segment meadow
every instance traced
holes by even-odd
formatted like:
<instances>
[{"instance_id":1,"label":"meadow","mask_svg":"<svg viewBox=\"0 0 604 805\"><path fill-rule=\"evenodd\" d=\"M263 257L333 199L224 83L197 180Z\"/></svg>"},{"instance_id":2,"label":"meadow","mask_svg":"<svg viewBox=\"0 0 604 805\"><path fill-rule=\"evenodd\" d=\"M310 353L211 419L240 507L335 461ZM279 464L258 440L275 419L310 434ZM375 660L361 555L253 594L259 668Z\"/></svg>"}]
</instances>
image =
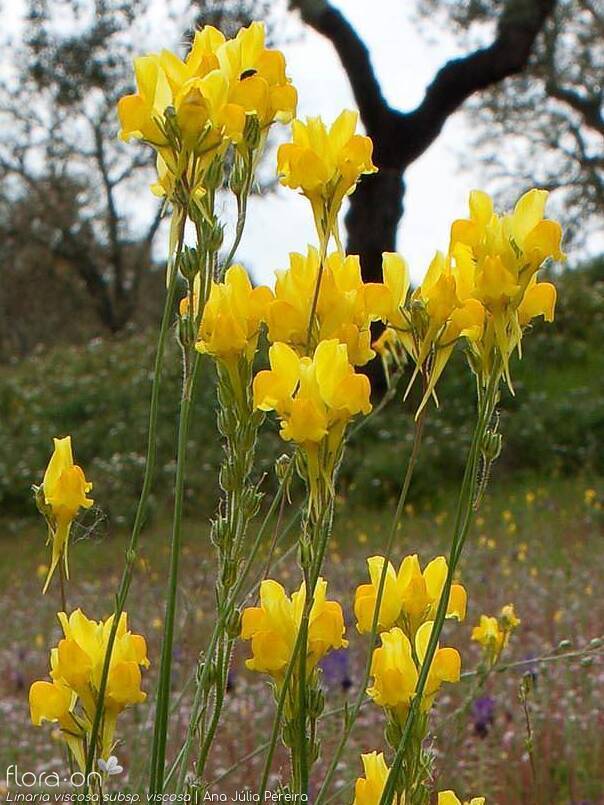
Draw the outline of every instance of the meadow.
<instances>
[{"instance_id":1,"label":"meadow","mask_svg":"<svg viewBox=\"0 0 604 805\"><path fill-rule=\"evenodd\" d=\"M535 326L521 362L514 365L516 396L503 395L501 417L505 443L457 572L470 595L465 623L446 624L445 640L462 653L462 682L442 689L428 738L443 786L482 792L489 803L588 804L604 803L604 717L601 706L604 683L604 604L598 587L604 575L602 465L602 267L600 263L559 276L560 301L555 329ZM48 648L58 637L58 587L40 596L48 560L44 527L36 517L30 486L38 481L48 453L49 434L73 432L79 458L94 479L96 504L74 523L67 603L103 619L112 611L142 472L153 337L137 335L42 351L4 371L0 380L2 456L0 532L3 640L0 650L1 708L0 765L50 771L64 763L65 746L58 733L32 726L28 716L27 689L47 672ZM321 664L328 703L321 718L322 752L316 768L319 780L342 730L344 707L358 696L368 639L357 632L352 608L354 588L366 579L365 557L383 552L391 522L392 509L411 442L413 398L401 412L400 393L350 437L341 470L334 529L324 567L332 598L342 603L350 648L330 653ZM196 665L215 620L214 563L209 523L218 493L216 478L223 451L215 432L215 385L202 384L196 398L189 447L192 457L186 490L181 572L173 660L173 708L168 751L168 768L178 752L189 720ZM157 438L158 470L148 522L143 533L128 606L132 629L147 637L151 667L144 677L147 702L124 713L115 753L126 770L108 790L144 792L150 748L169 559L171 489L174 481L173 447L180 371L174 348L169 348ZM448 548L458 482L470 439L471 397L461 355L456 355L440 387L441 407L432 409L393 558L396 567L404 555L418 551L422 565ZM243 667L250 647L238 640L229 671L223 718L207 766L208 791L229 794L258 782L274 709L268 681ZM296 546L302 483L296 482L291 506L272 522L251 573L247 603L256 603L258 582L271 564L271 576L290 588L298 577ZM360 773L359 755L380 742L385 720L377 707L362 707L348 750L338 764L329 796L339 803L351 802L353 783ZM493 615L512 602L521 621L495 670L485 681L477 675L482 653L470 635L483 613ZM267 506L275 487L271 467L283 448L274 428L266 423L257 465ZM270 782L273 787L289 776L289 758L279 745Z\"/></svg>"},{"instance_id":2,"label":"meadow","mask_svg":"<svg viewBox=\"0 0 604 805\"><path fill-rule=\"evenodd\" d=\"M604 556L600 549L604 514L601 498L589 479L580 477L555 481L494 484L474 527L459 573L469 592L468 616L462 625L449 625L446 639L460 650L463 660L461 685L449 686L438 700L431 740L442 779L459 790L480 789L491 803L507 805L514 803L599 803L604 801L604 716L601 706L604 684L603 628L604 608L598 580L604 577ZM0 743L0 769L14 763L30 769L52 769L62 762L64 745L28 723L27 691L31 682L46 673L48 640L58 636L56 591L40 599L41 574L47 556L39 526L29 524L16 535L2 533L0 579L4 592L0 605L4 636L0 656L3 728ZM389 524L389 512L348 506L340 499L334 534L326 564L332 594L343 605L351 647L325 658L322 677L330 695L324 719L323 757L327 760L342 723L341 707L356 695L367 639L355 633L351 589L365 577L364 557L382 550ZM266 681L242 666L249 647L239 642L231 668L224 717L208 769L211 791L231 793L256 781L264 758L261 753L272 716L271 698ZM179 616L174 651L175 708L169 757L173 758L187 722L192 690L190 671L207 639L214 611L211 551L207 526L190 518L185 522ZM131 595L132 628L147 635L151 665L143 686L152 692L156 680L167 570L169 524L159 518L144 534ZM72 552L73 581L68 594L86 611L110 614L127 535L98 527L78 533ZM490 614L512 601L522 622L505 652L501 665L515 666L493 674L481 688L471 673L480 660L479 648L468 639L482 612ZM423 562L446 550L452 499L445 493L437 509L425 503L409 504L394 559L418 550ZM127 778L111 785L116 789L142 791L153 710L151 701L126 714L116 752L127 770ZM354 728L352 748L339 765L332 792L340 802L349 801L352 781L359 775L358 752L370 750L384 726L378 709L366 706ZM285 584L296 575L292 533L279 539L273 576ZM527 745L527 720L518 692L525 679L531 681L527 704L532 740L533 773ZM286 754L282 752L274 765L273 783L288 773ZM263 574L270 539L258 562L257 574Z\"/></svg>"}]
</instances>

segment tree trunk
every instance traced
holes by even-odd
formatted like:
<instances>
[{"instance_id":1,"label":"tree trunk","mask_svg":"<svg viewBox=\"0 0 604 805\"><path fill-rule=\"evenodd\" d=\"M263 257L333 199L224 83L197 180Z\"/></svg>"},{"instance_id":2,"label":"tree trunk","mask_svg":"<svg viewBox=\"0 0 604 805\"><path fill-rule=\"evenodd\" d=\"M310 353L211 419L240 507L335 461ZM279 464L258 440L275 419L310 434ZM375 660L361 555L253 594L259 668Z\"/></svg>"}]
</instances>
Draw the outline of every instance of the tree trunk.
<instances>
[{"instance_id":1,"label":"tree trunk","mask_svg":"<svg viewBox=\"0 0 604 805\"><path fill-rule=\"evenodd\" d=\"M347 252L360 255L364 280L374 282L381 281L382 251L396 251L397 230L403 211L404 180L402 171L389 168L380 168L377 174L364 176L354 192L350 197L350 206L345 218L347 233Z\"/></svg>"}]
</instances>

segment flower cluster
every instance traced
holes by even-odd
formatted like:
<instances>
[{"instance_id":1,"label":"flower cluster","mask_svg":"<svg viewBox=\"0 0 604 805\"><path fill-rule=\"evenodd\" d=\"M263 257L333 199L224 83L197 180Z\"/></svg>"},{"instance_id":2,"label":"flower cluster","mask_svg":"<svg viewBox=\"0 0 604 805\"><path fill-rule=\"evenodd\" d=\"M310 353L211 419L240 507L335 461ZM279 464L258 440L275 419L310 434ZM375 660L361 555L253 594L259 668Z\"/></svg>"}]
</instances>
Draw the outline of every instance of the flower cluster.
<instances>
[{"instance_id":1,"label":"flower cluster","mask_svg":"<svg viewBox=\"0 0 604 805\"><path fill-rule=\"evenodd\" d=\"M231 142L241 152L259 149L268 128L274 121L289 122L295 113L298 94L286 75L285 59L282 52L265 48L265 31L262 22L252 22L249 27L240 29L235 38L228 41L216 28L209 26L197 31L185 60L166 50L134 59L137 92L122 98L118 105L122 139L136 138L153 147L158 155L158 182L154 192L172 198L177 183L182 182L190 195L203 194L206 173L215 156L221 156Z\"/></svg>"},{"instance_id":2,"label":"flower cluster","mask_svg":"<svg viewBox=\"0 0 604 805\"><path fill-rule=\"evenodd\" d=\"M107 761L112 752L116 722L119 715L127 706L144 701L147 695L141 690L141 669L149 666L146 644L143 637L128 630L126 613L122 613L117 629L116 638L111 658L103 702L99 702L99 689L104 660L113 620L113 616L102 622L96 622L87 618L79 608L68 616L62 611L58 615L64 636L50 654L50 681L37 681L32 684L29 695L31 719L36 726L45 721L58 722L62 736L81 769L85 769L85 753L98 706L103 710L99 757Z\"/></svg>"},{"instance_id":3,"label":"flower cluster","mask_svg":"<svg viewBox=\"0 0 604 805\"><path fill-rule=\"evenodd\" d=\"M389 561L387 566L377 623L378 632L388 630L396 625L401 627L409 639L413 639L419 627L427 621L433 620L442 594L448 569L446 560L442 555L433 559L422 572L417 554L403 558L397 574ZM372 556L367 561L371 582L358 587L355 594L354 609L359 633L369 633L372 629L378 592L384 564L384 557ZM467 599L466 591L461 584L454 583L451 587L446 616L460 621L465 618Z\"/></svg>"},{"instance_id":4,"label":"flower cluster","mask_svg":"<svg viewBox=\"0 0 604 805\"><path fill-rule=\"evenodd\" d=\"M377 169L372 162L373 145L370 138L356 133L358 113L345 109L328 129L321 118L309 118L305 123L295 119L292 125L292 142L280 145L277 157L277 169L282 185L299 190L310 201L318 234L323 246L332 234L339 243L337 216L344 197L352 193L361 175L374 173Z\"/></svg>"},{"instance_id":5,"label":"flower cluster","mask_svg":"<svg viewBox=\"0 0 604 805\"><path fill-rule=\"evenodd\" d=\"M371 348L370 325L395 308L394 301L401 293L388 283L399 283L406 273L406 265L400 256L393 253L385 253L383 257L384 283L366 283L362 280L360 261L358 255L345 255L339 251L333 252L322 261L319 252L313 247L309 247L306 255L291 253L289 269L276 271L275 299L268 309L268 337L271 342L285 342L302 355L313 350L320 341L335 338L347 347L349 360L352 365L359 366L366 364L376 354Z\"/></svg>"},{"instance_id":6,"label":"flower cluster","mask_svg":"<svg viewBox=\"0 0 604 805\"><path fill-rule=\"evenodd\" d=\"M384 759L383 753L373 752L361 755L364 772L364 777L357 778L355 785L355 797L352 805L379 805L389 772L389 768ZM474 797L469 801L461 802L452 790L438 792L437 805L485 805L486 801L484 797ZM395 797L392 805L404 805L404 798Z\"/></svg>"},{"instance_id":7,"label":"flower cluster","mask_svg":"<svg viewBox=\"0 0 604 805\"><path fill-rule=\"evenodd\" d=\"M548 193L541 190L531 190L519 199L512 213L500 216L494 210L492 201L486 193L474 190L470 195L470 218L457 220L452 224L449 250L446 255L437 252L420 286L407 296L399 297L395 311L383 317L388 329L376 346L382 355L395 351L395 343L411 358L417 368L412 380L420 373L424 378L424 391L420 411L432 395L456 343L461 339L465 342L471 366L484 387L493 373L504 373L511 389L509 357L520 344L523 332L534 317L543 316L548 322L553 320L556 292L552 283L537 283L537 271L547 259L563 260L561 245L562 231L559 223L543 217Z\"/></svg>"},{"instance_id":8,"label":"flower cluster","mask_svg":"<svg viewBox=\"0 0 604 805\"><path fill-rule=\"evenodd\" d=\"M493 616L481 615L479 625L473 628L471 638L482 646L486 663L491 668L497 663L503 650L507 646L511 634L521 623L520 619L516 616L513 605L509 604L503 607L498 618Z\"/></svg>"},{"instance_id":9,"label":"flower cluster","mask_svg":"<svg viewBox=\"0 0 604 805\"><path fill-rule=\"evenodd\" d=\"M260 607L247 607L242 614L241 637L245 640L251 640L252 657L246 661L246 667L251 670L268 673L278 684L282 679L292 655L299 630L306 597L306 590L304 584L289 598L281 585L275 581L267 579L260 584ZM326 600L327 582L320 578L316 584L309 622L306 667L309 674L314 670L317 664L329 651L347 646L347 642L344 637L345 629L342 611L338 602Z\"/></svg>"}]
</instances>

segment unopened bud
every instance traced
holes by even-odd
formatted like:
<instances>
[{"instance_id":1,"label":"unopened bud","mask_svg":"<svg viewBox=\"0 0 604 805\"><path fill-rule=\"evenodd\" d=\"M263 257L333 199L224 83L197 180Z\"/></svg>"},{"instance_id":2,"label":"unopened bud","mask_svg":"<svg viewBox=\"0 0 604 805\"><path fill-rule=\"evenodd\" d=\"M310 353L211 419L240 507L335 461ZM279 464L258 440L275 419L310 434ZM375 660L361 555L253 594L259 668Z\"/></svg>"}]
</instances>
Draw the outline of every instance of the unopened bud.
<instances>
[{"instance_id":1,"label":"unopened bud","mask_svg":"<svg viewBox=\"0 0 604 805\"><path fill-rule=\"evenodd\" d=\"M255 150L258 146L260 142L260 123L258 118L254 113L246 117L243 136L245 142L251 150Z\"/></svg>"},{"instance_id":2,"label":"unopened bud","mask_svg":"<svg viewBox=\"0 0 604 805\"><path fill-rule=\"evenodd\" d=\"M203 186L208 190L217 190L222 186L223 178L224 158L222 154L219 154L214 157L207 169L204 176Z\"/></svg>"},{"instance_id":3,"label":"unopened bud","mask_svg":"<svg viewBox=\"0 0 604 805\"><path fill-rule=\"evenodd\" d=\"M485 460L490 463L496 460L500 455L502 448L502 435L499 433L491 431L486 431L483 439L482 450Z\"/></svg>"}]
</instances>

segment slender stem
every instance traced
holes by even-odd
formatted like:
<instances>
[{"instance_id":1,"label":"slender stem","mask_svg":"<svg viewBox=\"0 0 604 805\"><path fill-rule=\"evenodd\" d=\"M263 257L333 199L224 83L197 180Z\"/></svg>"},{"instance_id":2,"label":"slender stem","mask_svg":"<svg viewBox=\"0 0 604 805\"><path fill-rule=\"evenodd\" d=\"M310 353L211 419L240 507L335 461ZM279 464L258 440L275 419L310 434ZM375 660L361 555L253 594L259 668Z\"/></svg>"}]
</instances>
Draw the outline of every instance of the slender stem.
<instances>
[{"instance_id":1,"label":"slender stem","mask_svg":"<svg viewBox=\"0 0 604 805\"><path fill-rule=\"evenodd\" d=\"M209 752L218 726L223 704L228 675L228 669L232 647L232 640L225 640L223 634L221 644L218 648L218 660L216 666L217 682L215 686L215 700L213 713L209 728L202 744L199 757L196 766L196 771L199 778L202 777Z\"/></svg>"},{"instance_id":2,"label":"slender stem","mask_svg":"<svg viewBox=\"0 0 604 805\"><path fill-rule=\"evenodd\" d=\"M461 487L446 577L427 648L422 664L413 698L402 729L401 738L380 801L379 805L389 805L394 797L408 740L419 709L427 680L445 618L451 588L456 568L472 517L478 464L485 431L491 418L496 399L499 373L494 367L486 393L479 399L479 411Z\"/></svg>"},{"instance_id":3,"label":"slender stem","mask_svg":"<svg viewBox=\"0 0 604 805\"><path fill-rule=\"evenodd\" d=\"M247 212L247 203L251 188L252 181L254 173L253 166L253 160L251 160L247 170L244 185L241 195L237 196L238 215L234 240L227 256L223 263L220 272L222 277L230 265L239 246L245 227Z\"/></svg>"},{"instance_id":4,"label":"slender stem","mask_svg":"<svg viewBox=\"0 0 604 805\"><path fill-rule=\"evenodd\" d=\"M172 315L177 284L178 262L182 250L184 237L184 221L183 221L175 254L162 317L155 358L150 407L146 459L143 483L129 542L125 555L126 559L118 592L99 685L98 702L104 701L109 670L113 648L121 615L124 609L133 573L137 552L138 539L144 523L154 474L157 445L156 433L159 408L159 397L166 340ZM97 707L92 726L86 760L85 781L89 778L93 766L95 751L103 713L103 707ZM87 794L88 784L84 783L84 793Z\"/></svg>"},{"instance_id":5,"label":"slender stem","mask_svg":"<svg viewBox=\"0 0 604 805\"><path fill-rule=\"evenodd\" d=\"M329 239L329 233L321 238L319 261L319 269L313 295L307 328L306 341L306 352L309 353L312 337L312 331L317 308L325 262Z\"/></svg>"},{"instance_id":6,"label":"slender stem","mask_svg":"<svg viewBox=\"0 0 604 805\"><path fill-rule=\"evenodd\" d=\"M150 779L150 793L157 794L163 792L163 785L171 684L172 655L180 554L181 549L182 521L187 444L189 428L192 396L200 365L200 355L196 352L190 373L184 378L179 425L174 511L167 599L160 667Z\"/></svg>"},{"instance_id":7,"label":"slender stem","mask_svg":"<svg viewBox=\"0 0 604 805\"><path fill-rule=\"evenodd\" d=\"M191 712L186 738L175 763L168 776L167 781L172 777L176 770L176 765L180 764L177 786L177 793L183 791L189 755L197 726L205 687L207 682L210 668L210 664L206 659L198 681ZM265 533L285 491L294 463L293 458L258 531L246 563L232 591L229 603L235 603L240 595L241 589L250 571ZM222 631L230 607L225 607L223 611L219 616L214 627L206 653L206 658L212 657L218 638Z\"/></svg>"},{"instance_id":8,"label":"slender stem","mask_svg":"<svg viewBox=\"0 0 604 805\"><path fill-rule=\"evenodd\" d=\"M398 532L406 500L418 457L423 433L425 418L425 408L415 422L414 437L410 455L403 480L384 555L384 562L380 576L378 587L370 637L370 646L362 680L357 697L347 716L341 736L316 798L316 805L324 801L334 774L346 745L360 709L366 700L365 696L367 684L370 674L373 650L377 634L381 604L384 592L388 566Z\"/></svg>"}]
</instances>

